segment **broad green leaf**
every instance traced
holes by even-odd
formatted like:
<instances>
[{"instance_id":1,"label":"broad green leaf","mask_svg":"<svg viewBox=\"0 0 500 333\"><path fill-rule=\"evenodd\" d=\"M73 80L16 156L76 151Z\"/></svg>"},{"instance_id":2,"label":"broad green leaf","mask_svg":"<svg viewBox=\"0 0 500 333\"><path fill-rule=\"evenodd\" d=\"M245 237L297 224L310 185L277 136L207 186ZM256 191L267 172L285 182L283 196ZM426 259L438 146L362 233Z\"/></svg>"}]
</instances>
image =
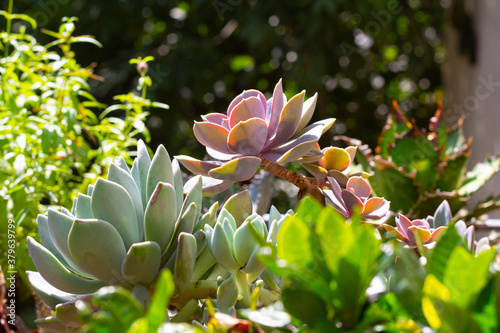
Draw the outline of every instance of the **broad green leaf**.
<instances>
[{"instance_id":1,"label":"broad green leaf","mask_svg":"<svg viewBox=\"0 0 500 333\"><path fill-rule=\"evenodd\" d=\"M436 244L428 260L427 271L432 274L440 281L444 281L444 276L448 262L452 252L457 246L461 246L465 247L465 243L457 232L454 225L450 225L444 233L439 239Z\"/></svg>"},{"instance_id":2,"label":"broad green leaf","mask_svg":"<svg viewBox=\"0 0 500 333\"><path fill-rule=\"evenodd\" d=\"M312 250L309 238L310 238L311 231L306 223L298 216L292 216L285 219L278 235L277 248L278 257L283 260L287 261L289 264L302 266L305 265L312 260Z\"/></svg>"},{"instance_id":3,"label":"broad green leaf","mask_svg":"<svg viewBox=\"0 0 500 333\"><path fill-rule=\"evenodd\" d=\"M486 285L489 267L495 256L495 250L491 249L480 254L475 258L469 251L463 247L456 247L451 254L447 264L443 280L444 285L450 290L451 296L451 302L460 307L465 309L477 298L482 288Z\"/></svg>"}]
</instances>

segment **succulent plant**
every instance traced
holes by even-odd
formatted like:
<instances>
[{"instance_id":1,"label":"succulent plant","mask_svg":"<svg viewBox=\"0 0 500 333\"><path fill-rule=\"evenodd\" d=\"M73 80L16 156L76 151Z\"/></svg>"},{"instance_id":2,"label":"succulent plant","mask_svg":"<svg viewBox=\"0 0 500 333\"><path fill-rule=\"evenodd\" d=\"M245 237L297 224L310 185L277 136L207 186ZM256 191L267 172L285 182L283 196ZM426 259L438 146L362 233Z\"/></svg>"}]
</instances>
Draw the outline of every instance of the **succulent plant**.
<instances>
[{"instance_id":1,"label":"succulent plant","mask_svg":"<svg viewBox=\"0 0 500 333\"><path fill-rule=\"evenodd\" d=\"M202 225L215 223L217 204L197 223L200 215L202 195L200 176L184 197L182 177L177 161L172 163L164 146L159 146L153 158L150 158L144 143L140 141L138 145L138 155L130 171L123 158L111 164L107 179L99 178L95 184L90 186L87 194L80 194L75 198L72 211L49 209L47 215L38 215L38 226L43 246L32 238L28 239L29 252L38 272L29 272L29 279L33 289L43 301L53 308L57 303L70 302L83 295L92 293L106 285L122 286L132 291L145 305L148 301L147 286L154 282L160 270L166 267L173 272L175 286L174 301L189 287L193 280L197 282L203 272L194 272L197 267L211 268L215 262L208 251L203 252L206 242ZM55 319L39 321L41 325L50 325ZM213 293L218 284L213 280L212 287Z\"/></svg>"},{"instance_id":2,"label":"succulent plant","mask_svg":"<svg viewBox=\"0 0 500 333\"><path fill-rule=\"evenodd\" d=\"M476 241L475 238L475 228L473 225L467 226L465 222L460 220L455 223L455 227L459 235L463 238L466 243L467 247L471 253L475 254L476 256L481 253L490 249L490 246L488 237L484 237Z\"/></svg>"},{"instance_id":3,"label":"succulent plant","mask_svg":"<svg viewBox=\"0 0 500 333\"><path fill-rule=\"evenodd\" d=\"M262 242L276 245L277 234L279 227L287 215L282 215L273 207L269 215L269 229L261 216L252 212L252 205L248 191L244 191L232 196L222 208L216 222L213 226L206 224L204 228L206 236L207 247L219 265L235 276L235 280L242 298L241 302L244 306L248 306L249 296L249 284L265 271L265 267L257 257L262 246Z\"/></svg>"},{"instance_id":4,"label":"succulent plant","mask_svg":"<svg viewBox=\"0 0 500 333\"><path fill-rule=\"evenodd\" d=\"M328 177L328 189L324 190L327 200L326 202L332 206L347 218L356 213L367 219L381 219L389 210L390 203L386 200L384 198L376 197L369 198L371 192L371 188L368 182L363 177L357 176L353 176L346 182L346 189L342 189L335 178L331 177Z\"/></svg>"},{"instance_id":5,"label":"succulent plant","mask_svg":"<svg viewBox=\"0 0 500 333\"><path fill-rule=\"evenodd\" d=\"M319 184L325 184L328 177L332 177L338 182L340 186L345 188L350 176L359 176L368 177L369 175L365 173L361 173L349 174L350 167L356 156L357 147L351 146L344 148L334 147L332 146L320 149L318 144L317 150L321 152L323 156L317 161L309 163L301 163L302 166L308 171L318 180Z\"/></svg>"},{"instance_id":6,"label":"succulent plant","mask_svg":"<svg viewBox=\"0 0 500 333\"><path fill-rule=\"evenodd\" d=\"M429 222L425 219L421 219L409 220L406 216L399 214L396 218L397 229L389 225L384 224L384 228L389 232L396 236L399 240L405 242L408 246L412 247L416 247L418 244L417 237L421 240L422 244L428 244L432 243L437 240L438 236L448 228L443 226L436 229L431 229Z\"/></svg>"},{"instance_id":7,"label":"succulent plant","mask_svg":"<svg viewBox=\"0 0 500 333\"><path fill-rule=\"evenodd\" d=\"M476 164L470 172L465 172L470 155L471 139L466 140L462 131L463 118L455 127L446 128L443 119L443 110L440 103L434 117L430 119L429 129L419 129L414 122L409 121L394 102L374 153L359 141L343 137L348 144L358 146L357 161L362 165L363 170L372 174L369 181L376 195L384 197L391 202L391 209L395 212L404 212L410 218L431 215L443 200L447 200L452 210L455 214L466 205L471 195L484 185L491 177L500 170L500 156L492 157L487 161ZM481 203L466 214L468 218L477 217L500 206L500 201L497 197L486 204Z\"/></svg>"},{"instance_id":8,"label":"succulent plant","mask_svg":"<svg viewBox=\"0 0 500 333\"><path fill-rule=\"evenodd\" d=\"M331 127L335 119L328 119L306 126L313 114L317 99L317 94L304 101L305 91L301 92L287 101L280 80L274 90L273 97L267 101L262 93L256 90L249 90L245 91L235 98L229 106L226 114L212 113L202 117L203 121L194 123L194 133L199 142L206 146L207 154L219 161L200 161L188 156L177 156L178 161L192 172L207 177L211 177L219 180L218 188L222 189L237 181L244 181L253 177L261 164L265 160L278 163L287 163L306 157L313 160L321 158L321 154L307 155L312 151L320 137Z\"/></svg>"}]
</instances>

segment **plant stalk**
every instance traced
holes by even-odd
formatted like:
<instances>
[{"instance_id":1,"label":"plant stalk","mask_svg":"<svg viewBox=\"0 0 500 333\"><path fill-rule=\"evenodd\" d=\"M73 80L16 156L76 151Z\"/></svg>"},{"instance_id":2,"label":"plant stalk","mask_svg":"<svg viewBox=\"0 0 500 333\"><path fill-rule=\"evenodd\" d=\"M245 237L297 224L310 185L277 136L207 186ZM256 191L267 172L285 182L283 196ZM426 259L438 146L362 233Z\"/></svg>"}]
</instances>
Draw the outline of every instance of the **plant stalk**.
<instances>
[{"instance_id":1,"label":"plant stalk","mask_svg":"<svg viewBox=\"0 0 500 333\"><path fill-rule=\"evenodd\" d=\"M270 173L278 177L288 181L294 185L299 188L299 198L309 194L323 205L325 205L325 196L320 188L309 179L278 164L270 161L266 159L262 159L260 167Z\"/></svg>"},{"instance_id":2,"label":"plant stalk","mask_svg":"<svg viewBox=\"0 0 500 333\"><path fill-rule=\"evenodd\" d=\"M239 293L242 297L240 301L241 305L245 308L248 308L250 305L250 294L248 281L247 276L248 275L238 270L234 273L234 274Z\"/></svg>"}]
</instances>

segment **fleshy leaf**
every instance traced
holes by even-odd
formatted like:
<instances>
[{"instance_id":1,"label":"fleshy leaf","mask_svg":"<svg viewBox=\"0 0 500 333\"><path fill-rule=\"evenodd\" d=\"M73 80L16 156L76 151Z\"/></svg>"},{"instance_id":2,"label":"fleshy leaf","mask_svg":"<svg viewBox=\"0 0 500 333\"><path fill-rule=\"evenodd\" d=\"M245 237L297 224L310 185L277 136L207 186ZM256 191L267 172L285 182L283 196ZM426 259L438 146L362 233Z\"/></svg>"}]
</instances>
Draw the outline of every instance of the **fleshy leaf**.
<instances>
[{"instance_id":1,"label":"fleshy leaf","mask_svg":"<svg viewBox=\"0 0 500 333\"><path fill-rule=\"evenodd\" d=\"M273 147L281 144L293 136L296 132L301 119L305 90L291 98L283 108L280 117L276 134L273 138L271 138Z\"/></svg>"},{"instance_id":2,"label":"fleshy leaf","mask_svg":"<svg viewBox=\"0 0 500 333\"><path fill-rule=\"evenodd\" d=\"M242 181L248 180L254 176L261 162L260 158L252 156L244 156L246 157L237 158L228 162L217 168L213 169L209 172L209 176L219 179L225 180Z\"/></svg>"},{"instance_id":3,"label":"fleshy leaf","mask_svg":"<svg viewBox=\"0 0 500 333\"><path fill-rule=\"evenodd\" d=\"M163 183L159 183L154 191L146 208L144 222L145 239L148 241L153 241L157 243L162 251L166 248L174 232L175 224L177 220L177 207L175 190L171 184Z\"/></svg>"},{"instance_id":4,"label":"fleshy leaf","mask_svg":"<svg viewBox=\"0 0 500 333\"><path fill-rule=\"evenodd\" d=\"M229 198L223 206L223 208L227 210L234 218L238 228L242 224L245 219L252 214L252 203L248 189L235 194Z\"/></svg>"},{"instance_id":5,"label":"fleshy leaf","mask_svg":"<svg viewBox=\"0 0 500 333\"><path fill-rule=\"evenodd\" d=\"M120 284L124 282L121 272L121 266L126 255L126 249L123 241L117 230L107 221L95 220L75 220L69 234L68 241L68 246L71 254L80 267L97 278L102 280L112 285Z\"/></svg>"},{"instance_id":6,"label":"fleshy leaf","mask_svg":"<svg viewBox=\"0 0 500 333\"><path fill-rule=\"evenodd\" d=\"M205 146L224 153L229 154L233 153L227 148L227 140L229 133L228 129L224 128L222 125L218 125L213 123L205 122L195 122L193 129L196 138L199 142Z\"/></svg>"},{"instance_id":7,"label":"fleshy leaf","mask_svg":"<svg viewBox=\"0 0 500 333\"><path fill-rule=\"evenodd\" d=\"M172 184L170 185L174 186L174 178L173 171L170 158L168 153L164 146L160 145L157 149L153 157L150 168L148 172L147 181L147 196L148 200L154 191L158 183L162 182Z\"/></svg>"},{"instance_id":8,"label":"fleshy leaf","mask_svg":"<svg viewBox=\"0 0 500 333\"><path fill-rule=\"evenodd\" d=\"M69 293L78 293L80 294L91 293L106 285L103 282L98 280L90 280L82 278L74 274L61 264L57 258L44 247L34 240L32 237L28 236L27 240L30 256L38 271L42 276L47 281L52 285L62 291Z\"/></svg>"},{"instance_id":9,"label":"fleshy leaf","mask_svg":"<svg viewBox=\"0 0 500 333\"><path fill-rule=\"evenodd\" d=\"M145 242L137 243L133 244L128 251L121 267L121 274L126 280L134 285L141 284L146 286L150 284L157 275L160 267L161 252L160 247L156 242L147 241Z\"/></svg>"},{"instance_id":10,"label":"fleshy leaf","mask_svg":"<svg viewBox=\"0 0 500 333\"><path fill-rule=\"evenodd\" d=\"M96 182L91 201L92 209L95 218L106 221L115 227L120 234L127 248L131 246L134 242L140 241L137 217L134 204L132 199L128 193L121 185L101 178Z\"/></svg>"},{"instance_id":11,"label":"fleshy leaf","mask_svg":"<svg viewBox=\"0 0 500 333\"><path fill-rule=\"evenodd\" d=\"M335 147L331 147L324 151L324 156L322 160L323 167L327 170L333 169L342 171L348 168L351 162L350 155L343 149Z\"/></svg>"},{"instance_id":12,"label":"fleshy leaf","mask_svg":"<svg viewBox=\"0 0 500 333\"><path fill-rule=\"evenodd\" d=\"M209 171L219 167L223 164L220 162L201 161L188 156L180 155L175 157L180 163L192 173L204 176L209 176Z\"/></svg>"},{"instance_id":13,"label":"fleshy leaf","mask_svg":"<svg viewBox=\"0 0 500 333\"><path fill-rule=\"evenodd\" d=\"M266 117L266 110L261 101L258 97L251 97L241 101L241 102L234 107L229 118L229 124L231 128L234 128L237 124L241 122L245 122L252 118L259 118L264 121ZM264 141L267 136L267 132L264 138Z\"/></svg>"},{"instance_id":14,"label":"fleshy leaf","mask_svg":"<svg viewBox=\"0 0 500 333\"><path fill-rule=\"evenodd\" d=\"M261 152L266 142L267 132L267 125L265 121L259 118L253 118L240 122L231 129L227 141L227 145L232 152L243 155L256 155Z\"/></svg>"}]
</instances>

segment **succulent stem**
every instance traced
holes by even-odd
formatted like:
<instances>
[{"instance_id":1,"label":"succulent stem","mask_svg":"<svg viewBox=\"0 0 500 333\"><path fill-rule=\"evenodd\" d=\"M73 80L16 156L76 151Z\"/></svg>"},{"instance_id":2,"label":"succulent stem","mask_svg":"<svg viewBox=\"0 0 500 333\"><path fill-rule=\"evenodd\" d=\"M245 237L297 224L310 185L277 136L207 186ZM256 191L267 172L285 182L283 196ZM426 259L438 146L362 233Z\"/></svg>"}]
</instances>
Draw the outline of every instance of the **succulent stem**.
<instances>
[{"instance_id":1,"label":"succulent stem","mask_svg":"<svg viewBox=\"0 0 500 333\"><path fill-rule=\"evenodd\" d=\"M236 283L238 287L239 293L242 297L240 301L241 305L245 308L248 308L250 304L250 294L247 276L247 274L237 270L234 274L236 281Z\"/></svg>"},{"instance_id":2,"label":"succulent stem","mask_svg":"<svg viewBox=\"0 0 500 333\"><path fill-rule=\"evenodd\" d=\"M208 247L205 247L205 248L200 255L197 260L194 269L192 278L192 282L198 281L209 268L210 268L216 263L215 260L209 251Z\"/></svg>"},{"instance_id":3,"label":"succulent stem","mask_svg":"<svg viewBox=\"0 0 500 333\"><path fill-rule=\"evenodd\" d=\"M216 280L200 280L202 281L192 282L177 296L171 299L171 303L178 303L185 302L193 298L200 299L205 299L209 297L216 298L216 293L218 285Z\"/></svg>"},{"instance_id":4,"label":"succulent stem","mask_svg":"<svg viewBox=\"0 0 500 333\"><path fill-rule=\"evenodd\" d=\"M317 200L322 204L325 205L325 197L322 190L315 184L311 180L276 163L270 161L266 159L262 159L260 166L261 168L274 175L288 181L294 185L299 188L299 198L305 195L309 194Z\"/></svg>"}]
</instances>

